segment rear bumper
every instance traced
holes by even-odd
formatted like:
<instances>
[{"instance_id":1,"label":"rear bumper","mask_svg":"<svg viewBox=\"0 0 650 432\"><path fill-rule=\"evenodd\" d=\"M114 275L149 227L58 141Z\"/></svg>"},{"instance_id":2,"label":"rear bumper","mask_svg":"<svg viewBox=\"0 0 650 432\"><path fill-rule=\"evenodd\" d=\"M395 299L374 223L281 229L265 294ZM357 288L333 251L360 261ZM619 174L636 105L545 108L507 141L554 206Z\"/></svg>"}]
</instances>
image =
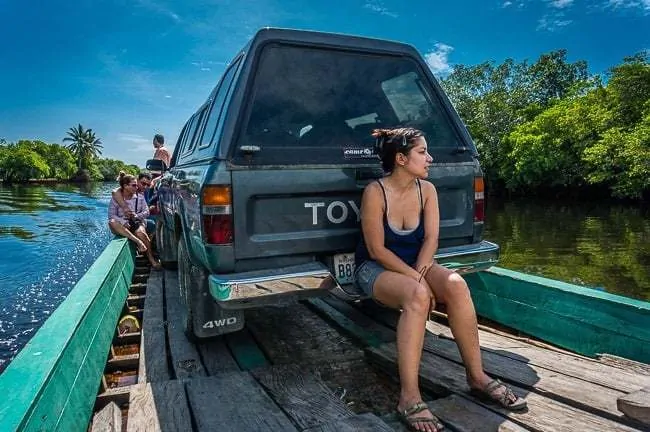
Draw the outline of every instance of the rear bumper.
<instances>
[{"instance_id":1,"label":"rear bumper","mask_svg":"<svg viewBox=\"0 0 650 432\"><path fill-rule=\"evenodd\" d=\"M336 280L327 267L323 263L314 262L307 264L269 270L223 275L209 275L209 289L212 297L220 306L226 309L240 309L279 304L290 301L324 295L335 289L340 287Z\"/></svg>"},{"instance_id":2,"label":"rear bumper","mask_svg":"<svg viewBox=\"0 0 650 432\"><path fill-rule=\"evenodd\" d=\"M344 294L350 299L357 299L361 297L355 286L347 285L343 287L338 283L328 267L319 262L268 270L222 275L209 275L209 289L212 297L223 309L241 309L280 304L301 299L324 295L330 292L339 295ZM484 270L496 264L499 258L499 245L488 241L483 241L475 244L440 249L434 257L438 263L461 274L465 274Z\"/></svg>"},{"instance_id":3,"label":"rear bumper","mask_svg":"<svg viewBox=\"0 0 650 432\"><path fill-rule=\"evenodd\" d=\"M438 250L435 256L436 262L461 274L471 273L487 269L497 264L499 259L500 247L496 244L485 240L478 243L467 245L446 248Z\"/></svg>"}]
</instances>

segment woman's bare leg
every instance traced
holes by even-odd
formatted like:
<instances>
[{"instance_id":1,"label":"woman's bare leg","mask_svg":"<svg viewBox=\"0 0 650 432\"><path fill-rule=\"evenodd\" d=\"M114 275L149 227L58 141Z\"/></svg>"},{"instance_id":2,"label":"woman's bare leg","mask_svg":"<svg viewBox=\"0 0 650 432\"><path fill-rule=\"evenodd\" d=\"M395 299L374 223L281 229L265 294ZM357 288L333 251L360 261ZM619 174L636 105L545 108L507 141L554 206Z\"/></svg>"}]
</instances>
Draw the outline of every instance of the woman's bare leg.
<instances>
[{"instance_id":1,"label":"woman's bare leg","mask_svg":"<svg viewBox=\"0 0 650 432\"><path fill-rule=\"evenodd\" d=\"M115 220L111 219L109 222L109 227L116 235L120 235L127 238L135 243L137 248L141 253L147 251L149 248L143 241L137 237L132 233L124 226Z\"/></svg>"},{"instance_id":2,"label":"woman's bare leg","mask_svg":"<svg viewBox=\"0 0 650 432\"><path fill-rule=\"evenodd\" d=\"M381 273L375 282L373 289L373 297L386 306L402 310L397 327L397 353L401 392L397 410L403 410L422 400L418 382L419 368L423 346L426 320L432 300L432 294L428 288L418 283L413 279L399 273L387 271ZM419 430L429 432L436 432L435 426L427 423L416 423ZM433 418L432 414L428 411L422 411L415 416Z\"/></svg>"},{"instance_id":3,"label":"woman's bare leg","mask_svg":"<svg viewBox=\"0 0 650 432\"><path fill-rule=\"evenodd\" d=\"M467 284L460 275L438 264L434 264L426 274L426 279L436 299L446 305L449 318L449 325L459 348L460 353L465 366L468 380L471 387L484 388L492 379L484 373L482 362L478 334L477 319L475 310Z\"/></svg>"},{"instance_id":4,"label":"woman's bare leg","mask_svg":"<svg viewBox=\"0 0 650 432\"><path fill-rule=\"evenodd\" d=\"M141 224L136 231L135 234L145 245L147 249L146 250L147 256L150 263L154 268L159 268L160 264L154 257L151 248L151 243L149 238L146 232L144 225Z\"/></svg>"}]
</instances>

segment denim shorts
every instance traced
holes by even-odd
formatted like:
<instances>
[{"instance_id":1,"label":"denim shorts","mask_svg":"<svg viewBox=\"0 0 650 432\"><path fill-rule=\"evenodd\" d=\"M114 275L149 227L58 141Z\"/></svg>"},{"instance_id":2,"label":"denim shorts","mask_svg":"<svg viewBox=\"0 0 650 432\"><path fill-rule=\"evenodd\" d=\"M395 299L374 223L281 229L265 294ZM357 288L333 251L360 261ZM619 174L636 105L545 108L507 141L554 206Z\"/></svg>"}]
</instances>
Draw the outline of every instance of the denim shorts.
<instances>
[{"instance_id":1,"label":"denim shorts","mask_svg":"<svg viewBox=\"0 0 650 432\"><path fill-rule=\"evenodd\" d=\"M376 262L368 260L364 262L355 269L355 282L358 288L371 298L373 295L373 288L377 278L382 272L386 271L383 267Z\"/></svg>"}]
</instances>

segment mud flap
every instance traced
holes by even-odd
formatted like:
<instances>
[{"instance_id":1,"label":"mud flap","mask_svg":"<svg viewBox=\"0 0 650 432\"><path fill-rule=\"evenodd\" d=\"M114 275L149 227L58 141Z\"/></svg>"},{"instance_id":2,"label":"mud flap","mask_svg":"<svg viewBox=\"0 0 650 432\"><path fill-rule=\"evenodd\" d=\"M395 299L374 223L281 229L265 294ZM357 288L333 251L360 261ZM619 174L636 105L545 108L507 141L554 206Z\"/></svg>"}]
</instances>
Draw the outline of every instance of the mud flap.
<instances>
[{"instance_id":1,"label":"mud flap","mask_svg":"<svg viewBox=\"0 0 650 432\"><path fill-rule=\"evenodd\" d=\"M241 330L244 326L245 320L243 310L229 310L221 308L212 298L209 292L208 282L206 278L201 277L199 282L200 290L190 290L190 298L192 314L193 327L194 335L200 339L212 337Z\"/></svg>"}]
</instances>

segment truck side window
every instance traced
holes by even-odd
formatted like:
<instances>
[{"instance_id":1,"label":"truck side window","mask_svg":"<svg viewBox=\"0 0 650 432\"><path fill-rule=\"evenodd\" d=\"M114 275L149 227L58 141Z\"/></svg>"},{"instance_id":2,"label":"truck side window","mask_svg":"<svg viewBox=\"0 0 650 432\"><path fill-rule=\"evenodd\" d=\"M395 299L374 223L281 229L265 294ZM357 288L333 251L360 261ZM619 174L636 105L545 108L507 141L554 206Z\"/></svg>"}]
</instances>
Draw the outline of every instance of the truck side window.
<instances>
[{"instance_id":1,"label":"truck side window","mask_svg":"<svg viewBox=\"0 0 650 432\"><path fill-rule=\"evenodd\" d=\"M235 74L241 61L235 61L230 66L222 79L213 101L207 123L202 136L199 148L200 149L210 146L213 142L217 133L217 127L223 114L224 103L233 83Z\"/></svg>"}]
</instances>

